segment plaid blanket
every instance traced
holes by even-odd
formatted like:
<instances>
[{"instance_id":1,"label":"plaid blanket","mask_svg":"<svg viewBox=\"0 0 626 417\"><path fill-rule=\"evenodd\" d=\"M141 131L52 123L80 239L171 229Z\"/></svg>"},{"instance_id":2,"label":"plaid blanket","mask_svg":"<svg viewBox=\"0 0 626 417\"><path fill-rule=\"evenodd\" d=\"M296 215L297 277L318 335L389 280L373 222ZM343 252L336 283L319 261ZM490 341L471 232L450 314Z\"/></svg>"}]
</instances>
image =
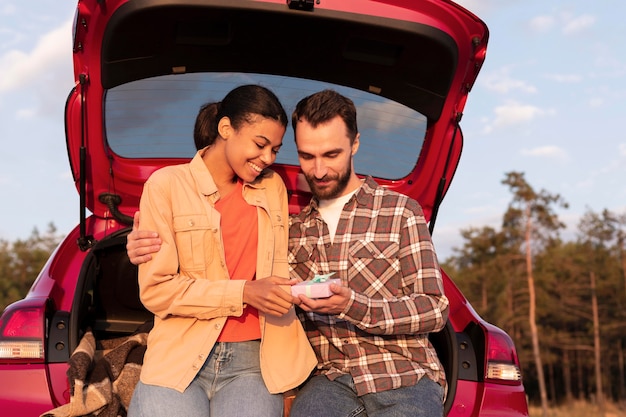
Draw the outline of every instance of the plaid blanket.
<instances>
[{"instance_id":1,"label":"plaid blanket","mask_svg":"<svg viewBox=\"0 0 626 417\"><path fill-rule=\"evenodd\" d=\"M110 417L125 416L136 384L138 382L146 346L148 333L153 323L149 321L140 326L132 335L108 340L96 341L91 329L85 333L76 349L72 354L69 360L69 368L67 373L70 384L70 399L69 403L44 413L40 417L66 417L87 416Z\"/></svg>"}]
</instances>

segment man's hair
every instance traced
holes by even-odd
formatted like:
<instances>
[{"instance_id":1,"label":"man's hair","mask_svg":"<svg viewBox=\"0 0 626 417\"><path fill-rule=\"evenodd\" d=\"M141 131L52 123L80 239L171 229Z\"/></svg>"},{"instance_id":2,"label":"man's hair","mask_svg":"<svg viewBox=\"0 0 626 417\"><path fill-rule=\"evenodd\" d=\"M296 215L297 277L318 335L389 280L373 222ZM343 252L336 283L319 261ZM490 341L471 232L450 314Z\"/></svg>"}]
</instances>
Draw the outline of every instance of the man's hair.
<instances>
[{"instance_id":1,"label":"man's hair","mask_svg":"<svg viewBox=\"0 0 626 417\"><path fill-rule=\"evenodd\" d=\"M352 100L344 96L333 90L327 89L308 96L299 101L292 115L292 124L295 134L296 126L299 121L305 120L314 128L331 120L337 116L340 116L346 127L346 132L352 144L358 132L356 112L356 108Z\"/></svg>"}]
</instances>

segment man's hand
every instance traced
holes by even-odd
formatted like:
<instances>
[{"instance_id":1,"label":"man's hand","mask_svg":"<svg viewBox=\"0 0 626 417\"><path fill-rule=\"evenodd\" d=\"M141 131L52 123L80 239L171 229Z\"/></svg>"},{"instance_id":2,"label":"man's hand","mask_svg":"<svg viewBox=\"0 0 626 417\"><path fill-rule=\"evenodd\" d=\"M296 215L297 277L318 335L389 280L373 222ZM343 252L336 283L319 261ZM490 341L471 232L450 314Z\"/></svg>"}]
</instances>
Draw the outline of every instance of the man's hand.
<instances>
[{"instance_id":1,"label":"man's hand","mask_svg":"<svg viewBox=\"0 0 626 417\"><path fill-rule=\"evenodd\" d=\"M149 231L139 231L139 211L135 212L132 230L127 237L127 246L126 244L127 253L131 263L137 265L147 262L152 259L151 254L159 251L161 247L162 242L158 235L158 233Z\"/></svg>"},{"instance_id":2,"label":"man's hand","mask_svg":"<svg viewBox=\"0 0 626 417\"><path fill-rule=\"evenodd\" d=\"M263 313L274 316L281 316L287 313L293 304L299 304L300 300L296 297L294 297L281 286L290 286L295 284L297 280L272 276L264 279L249 281L245 283L243 295L243 302L252 306Z\"/></svg>"},{"instance_id":3,"label":"man's hand","mask_svg":"<svg viewBox=\"0 0 626 417\"><path fill-rule=\"evenodd\" d=\"M297 296L301 299L299 305L301 309L305 311L329 314L338 314L344 311L352 295L352 291L350 288L335 284L331 284L330 288L333 293L330 297L317 299L312 299L301 294Z\"/></svg>"}]
</instances>

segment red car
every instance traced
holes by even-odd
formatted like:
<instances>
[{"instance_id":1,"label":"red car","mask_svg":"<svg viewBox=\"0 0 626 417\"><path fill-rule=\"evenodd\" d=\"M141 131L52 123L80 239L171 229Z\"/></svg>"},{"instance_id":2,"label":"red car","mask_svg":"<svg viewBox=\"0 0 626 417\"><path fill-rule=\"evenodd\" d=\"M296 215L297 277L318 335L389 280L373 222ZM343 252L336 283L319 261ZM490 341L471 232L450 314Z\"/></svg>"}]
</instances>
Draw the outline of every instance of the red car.
<instances>
[{"instance_id":1,"label":"red car","mask_svg":"<svg viewBox=\"0 0 626 417\"><path fill-rule=\"evenodd\" d=\"M0 408L2 416L36 416L69 401L68 360L89 327L99 341L131 334L151 316L138 300L137 270L127 259L125 244L146 178L163 165L187 162L195 152L192 136L194 119L202 103L223 97L236 84L259 83L275 91L289 113L302 96L330 87L353 99L358 108L361 143L354 165L358 175L372 175L379 183L419 200L433 231L436 215L456 170L464 140L459 125L468 94L485 58L489 29L477 16L447 0L78 0L73 43L75 86L68 96L65 114L68 155L81 204L79 224L56 249L25 298L7 307L0 318ZM445 408L448 417L491 416L504 417L529 416L514 343L505 332L481 319L444 271L445 289L451 304L448 328L431 336L447 372L449 387ZM290 210L297 213L310 197L302 185L292 133L289 128L274 168L282 175L290 193Z\"/></svg>"}]
</instances>

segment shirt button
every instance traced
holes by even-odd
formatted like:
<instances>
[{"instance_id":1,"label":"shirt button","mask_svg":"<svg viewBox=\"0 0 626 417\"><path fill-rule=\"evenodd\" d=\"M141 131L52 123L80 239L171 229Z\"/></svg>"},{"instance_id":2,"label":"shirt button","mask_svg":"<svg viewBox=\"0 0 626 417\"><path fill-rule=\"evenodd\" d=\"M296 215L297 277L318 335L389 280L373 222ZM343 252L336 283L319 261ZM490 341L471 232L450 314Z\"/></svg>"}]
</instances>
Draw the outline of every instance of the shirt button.
<instances>
[{"instance_id":1,"label":"shirt button","mask_svg":"<svg viewBox=\"0 0 626 417\"><path fill-rule=\"evenodd\" d=\"M341 341L343 342L341 343L345 344L349 344L349 340L347 339L345 339Z\"/></svg>"},{"instance_id":2,"label":"shirt button","mask_svg":"<svg viewBox=\"0 0 626 417\"><path fill-rule=\"evenodd\" d=\"M230 309L231 312L235 312L236 311L236 307L235 306L231 306Z\"/></svg>"},{"instance_id":3,"label":"shirt button","mask_svg":"<svg viewBox=\"0 0 626 417\"><path fill-rule=\"evenodd\" d=\"M217 330L221 329L221 325L219 324L215 324L215 329Z\"/></svg>"},{"instance_id":4,"label":"shirt button","mask_svg":"<svg viewBox=\"0 0 626 417\"><path fill-rule=\"evenodd\" d=\"M188 226L194 226L194 221L193 220L189 220L188 224L190 225Z\"/></svg>"}]
</instances>

